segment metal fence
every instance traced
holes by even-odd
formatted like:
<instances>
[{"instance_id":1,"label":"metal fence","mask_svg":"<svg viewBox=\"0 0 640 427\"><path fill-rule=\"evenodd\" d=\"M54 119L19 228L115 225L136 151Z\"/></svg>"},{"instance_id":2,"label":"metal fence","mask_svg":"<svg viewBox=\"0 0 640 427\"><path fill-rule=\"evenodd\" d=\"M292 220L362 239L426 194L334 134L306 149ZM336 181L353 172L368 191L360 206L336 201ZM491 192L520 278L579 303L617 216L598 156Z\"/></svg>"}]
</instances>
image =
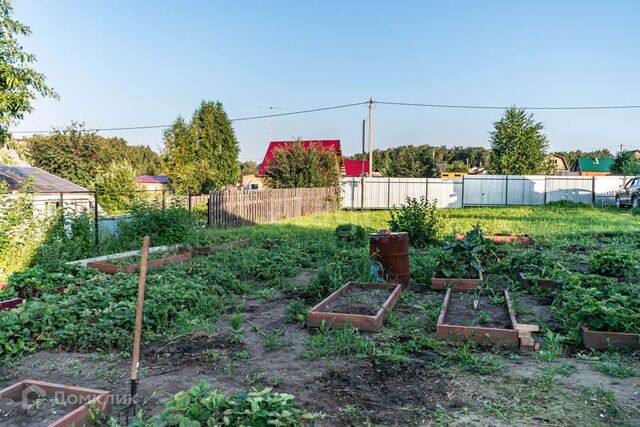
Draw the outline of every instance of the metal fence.
<instances>
[{"instance_id":1,"label":"metal fence","mask_svg":"<svg viewBox=\"0 0 640 427\"><path fill-rule=\"evenodd\" d=\"M629 179L622 176L580 176L508 175L468 175L458 179L419 178L345 178L341 182L344 209L389 209L403 204L408 197L413 198L425 197L430 200L436 200L439 208L458 208L466 206L504 206L541 205L560 200L605 206L615 204L615 191Z\"/></svg>"}]
</instances>

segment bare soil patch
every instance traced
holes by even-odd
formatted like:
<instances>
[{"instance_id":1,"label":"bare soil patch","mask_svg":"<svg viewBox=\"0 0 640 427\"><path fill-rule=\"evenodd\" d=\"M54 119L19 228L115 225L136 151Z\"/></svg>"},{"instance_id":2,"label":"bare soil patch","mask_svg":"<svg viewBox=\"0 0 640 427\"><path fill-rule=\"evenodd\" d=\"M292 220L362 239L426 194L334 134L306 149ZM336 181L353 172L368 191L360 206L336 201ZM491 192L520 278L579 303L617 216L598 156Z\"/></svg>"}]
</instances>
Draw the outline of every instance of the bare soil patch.
<instances>
[{"instance_id":1,"label":"bare soil patch","mask_svg":"<svg viewBox=\"0 0 640 427\"><path fill-rule=\"evenodd\" d=\"M76 409L79 405L74 405L48 398L30 400L28 409L23 408L21 400L16 400L9 398L0 398L0 424L7 427L25 427L29 426L38 427L46 427L58 420L68 413Z\"/></svg>"},{"instance_id":2,"label":"bare soil patch","mask_svg":"<svg viewBox=\"0 0 640 427\"><path fill-rule=\"evenodd\" d=\"M474 299L473 295L466 293L452 293L446 315L444 321L445 324L453 325L478 326L506 329L512 329L511 322L508 309L506 305L496 305L487 296L480 296L477 309L474 309Z\"/></svg>"},{"instance_id":3,"label":"bare soil patch","mask_svg":"<svg viewBox=\"0 0 640 427\"><path fill-rule=\"evenodd\" d=\"M337 299L331 302L324 307L323 311L337 313L343 313L374 316L378 312L391 293L393 289L373 289L362 286L356 285L346 289Z\"/></svg>"}]
</instances>

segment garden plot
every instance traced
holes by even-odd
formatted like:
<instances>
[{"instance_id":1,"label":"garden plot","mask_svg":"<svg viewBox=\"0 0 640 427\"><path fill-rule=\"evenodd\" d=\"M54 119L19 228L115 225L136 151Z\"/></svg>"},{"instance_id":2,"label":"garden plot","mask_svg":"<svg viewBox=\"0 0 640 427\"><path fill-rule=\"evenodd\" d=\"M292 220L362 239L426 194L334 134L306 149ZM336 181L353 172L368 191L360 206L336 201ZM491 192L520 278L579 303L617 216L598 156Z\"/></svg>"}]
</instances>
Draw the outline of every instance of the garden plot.
<instances>
[{"instance_id":1,"label":"garden plot","mask_svg":"<svg viewBox=\"0 0 640 427\"><path fill-rule=\"evenodd\" d=\"M140 265L140 256L128 256L130 257L116 258L105 261L94 261L87 263L87 267L94 268L106 273L113 274L121 272L133 273L137 271ZM150 254L147 268L155 268L167 265L191 260L192 256L190 252L157 252Z\"/></svg>"},{"instance_id":2,"label":"garden plot","mask_svg":"<svg viewBox=\"0 0 640 427\"><path fill-rule=\"evenodd\" d=\"M541 351L528 353L438 340L436 325L446 294L430 290L429 282L442 249L441 244L411 249L412 290L403 292L379 332L369 332L348 328L318 328L310 333L305 322L308 309L350 280L366 281L370 257L364 242L335 243L336 221L351 221L382 229L388 213L341 213L293 220L289 224L249 227L239 232L253 239L250 246L225 250L149 272L139 394L141 405L149 415L159 414L174 394L192 388L201 378L226 395L263 387L290 394L308 411L323 413L313 423L318 426L383 425L599 425L605 422L639 425L637 385L640 369L636 353L604 353L582 349L578 334L581 324L597 327L598 317L581 309L587 301L607 310L606 323L599 329L637 328L633 321L636 279L575 273L562 278L562 286L554 291L520 284L516 255L534 268L526 274L546 276L541 264L533 263L533 254L540 254L571 267L578 261L589 270L597 247L592 234L612 227L624 231L615 246L630 252L638 248L633 236L640 228L633 217L620 218L610 211L552 206L544 208L468 209L451 212L453 224L447 230L447 238L453 241L453 232L480 222L493 234L503 232L532 233L536 246L505 245L473 255L473 245L462 252L459 261L480 261L486 288L508 288L517 320L547 328L535 339L541 343ZM27 377L107 389L118 395L128 395L129 382L128 335L132 327L132 308L137 281L134 275L104 275L91 269L28 272L15 277L10 287L38 291L20 307L0 312L0 339L7 343L0 357L9 363L0 367L0 389ZM238 240L239 231L208 230L216 236L208 241ZM567 245L581 245L594 249L580 255L563 250ZM459 322L474 325L488 320L480 314ZM488 312L490 328L501 317ZM627 320L620 317L627 310L632 314ZM113 413L123 406L116 404Z\"/></svg>"}]
</instances>

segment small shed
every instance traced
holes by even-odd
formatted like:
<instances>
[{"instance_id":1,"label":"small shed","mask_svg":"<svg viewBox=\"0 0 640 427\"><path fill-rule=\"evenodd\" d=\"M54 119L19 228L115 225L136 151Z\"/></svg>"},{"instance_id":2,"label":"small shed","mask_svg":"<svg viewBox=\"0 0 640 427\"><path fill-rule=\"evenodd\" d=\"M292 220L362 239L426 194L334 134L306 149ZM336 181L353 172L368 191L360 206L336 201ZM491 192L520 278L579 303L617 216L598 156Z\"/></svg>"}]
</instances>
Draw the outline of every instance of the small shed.
<instances>
[{"instance_id":1,"label":"small shed","mask_svg":"<svg viewBox=\"0 0 640 427\"><path fill-rule=\"evenodd\" d=\"M33 194L34 211L51 215L62 206L78 211L91 208L93 200L91 191L70 181L36 167L28 166L16 166L0 165L0 180L7 184L9 193L15 193L29 183L33 187L28 191Z\"/></svg>"},{"instance_id":2,"label":"small shed","mask_svg":"<svg viewBox=\"0 0 640 427\"><path fill-rule=\"evenodd\" d=\"M166 191L169 183L169 178L165 175L144 175L136 177L136 182L141 189L147 191Z\"/></svg>"}]
</instances>

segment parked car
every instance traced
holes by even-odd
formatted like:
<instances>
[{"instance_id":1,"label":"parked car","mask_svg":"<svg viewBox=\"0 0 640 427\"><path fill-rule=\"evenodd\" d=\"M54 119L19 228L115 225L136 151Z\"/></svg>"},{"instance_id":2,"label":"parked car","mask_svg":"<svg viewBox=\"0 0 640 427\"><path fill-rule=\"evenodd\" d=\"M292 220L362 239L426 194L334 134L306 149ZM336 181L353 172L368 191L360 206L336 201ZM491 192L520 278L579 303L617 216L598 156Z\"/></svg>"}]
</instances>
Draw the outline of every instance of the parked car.
<instances>
[{"instance_id":1,"label":"parked car","mask_svg":"<svg viewBox=\"0 0 640 427\"><path fill-rule=\"evenodd\" d=\"M615 199L616 207L629 206L636 208L640 207L640 177L632 177L627 183L617 189Z\"/></svg>"}]
</instances>

